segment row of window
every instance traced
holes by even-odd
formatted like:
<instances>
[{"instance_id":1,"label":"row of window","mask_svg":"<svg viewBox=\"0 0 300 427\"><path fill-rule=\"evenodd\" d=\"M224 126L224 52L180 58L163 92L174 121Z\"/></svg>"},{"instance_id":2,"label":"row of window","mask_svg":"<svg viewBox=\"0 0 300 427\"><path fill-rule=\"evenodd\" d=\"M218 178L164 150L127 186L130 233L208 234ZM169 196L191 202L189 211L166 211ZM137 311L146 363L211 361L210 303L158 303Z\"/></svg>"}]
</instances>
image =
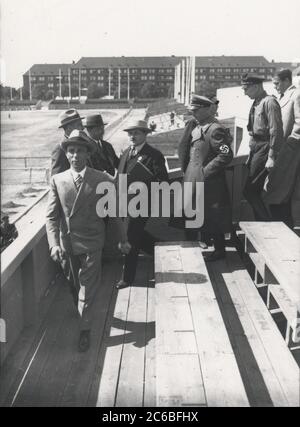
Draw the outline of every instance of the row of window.
<instances>
[{"instance_id":1,"label":"row of window","mask_svg":"<svg viewBox=\"0 0 300 427\"><path fill-rule=\"evenodd\" d=\"M212 73L233 73L231 72L237 73L256 72L263 73L267 71L269 69L265 68L196 68L196 74L201 74L207 72L214 74Z\"/></svg>"}]
</instances>

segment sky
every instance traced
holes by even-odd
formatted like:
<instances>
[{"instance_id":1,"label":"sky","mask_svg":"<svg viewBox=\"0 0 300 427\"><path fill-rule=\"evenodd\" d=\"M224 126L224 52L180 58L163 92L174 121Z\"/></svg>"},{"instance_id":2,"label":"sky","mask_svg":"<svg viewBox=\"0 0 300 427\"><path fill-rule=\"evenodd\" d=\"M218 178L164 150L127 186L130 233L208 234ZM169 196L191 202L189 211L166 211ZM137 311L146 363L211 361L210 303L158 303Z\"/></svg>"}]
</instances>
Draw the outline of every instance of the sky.
<instances>
[{"instance_id":1,"label":"sky","mask_svg":"<svg viewBox=\"0 0 300 427\"><path fill-rule=\"evenodd\" d=\"M207 56L230 55L264 55L268 60L283 61L300 60L300 0L207 0L0 0L1 8L1 34L0 51L1 83L18 87L22 86L22 75L35 63L70 63L78 60L83 56L154 56L185 55Z\"/></svg>"}]
</instances>

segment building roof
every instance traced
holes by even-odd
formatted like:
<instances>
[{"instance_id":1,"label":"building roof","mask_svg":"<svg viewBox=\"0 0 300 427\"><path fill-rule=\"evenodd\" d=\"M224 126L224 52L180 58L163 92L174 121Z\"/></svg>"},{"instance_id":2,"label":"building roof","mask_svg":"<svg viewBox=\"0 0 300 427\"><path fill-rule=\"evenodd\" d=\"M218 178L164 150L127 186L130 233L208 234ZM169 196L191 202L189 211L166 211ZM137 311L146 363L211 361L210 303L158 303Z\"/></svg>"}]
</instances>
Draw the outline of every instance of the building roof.
<instances>
[{"instance_id":1,"label":"building roof","mask_svg":"<svg viewBox=\"0 0 300 427\"><path fill-rule=\"evenodd\" d=\"M288 69L293 70L299 66L300 66L300 62L273 62L274 67L275 65L276 70L284 69Z\"/></svg>"},{"instance_id":2,"label":"building roof","mask_svg":"<svg viewBox=\"0 0 300 427\"><path fill-rule=\"evenodd\" d=\"M59 68L61 71L62 75L67 75L68 73L68 69L73 65L71 64L35 64L30 68L30 72L32 76L37 75L59 75ZM25 75L29 75L29 70L24 74Z\"/></svg>"},{"instance_id":3,"label":"building roof","mask_svg":"<svg viewBox=\"0 0 300 427\"><path fill-rule=\"evenodd\" d=\"M261 56L202 56L200 57L196 57L196 67L218 67L223 68L229 67L227 68L234 67L271 67L273 66L265 57Z\"/></svg>"},{"instance_id":4,"label":"building roof","mask_svg":"<svg viewBox=\"0 0 300 427\"><path fill-rule=\"evenodd\" d=\"M120 57L83 57L71 68L120 68L126 68L130 67L135 68L166 68L173 67L179 63L181 59L180 57L171 56L169 57L128 57L122 56Z\"/></svg>"}]
</instances>

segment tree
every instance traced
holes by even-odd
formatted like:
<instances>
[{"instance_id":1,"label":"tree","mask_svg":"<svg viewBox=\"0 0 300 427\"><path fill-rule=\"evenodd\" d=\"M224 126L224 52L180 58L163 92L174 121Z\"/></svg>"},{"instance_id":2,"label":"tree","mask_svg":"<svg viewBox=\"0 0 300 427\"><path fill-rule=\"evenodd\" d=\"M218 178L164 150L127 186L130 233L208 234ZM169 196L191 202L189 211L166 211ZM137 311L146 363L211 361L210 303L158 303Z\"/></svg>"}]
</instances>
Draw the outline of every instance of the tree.
<instances>
[{"instance_id":1,"label":"tree","mask_svg":"<svg viewBox=\"0 0 300 427\"><path fill-rule=\"evenodd\" d=\"M206 96L204 95L212 96L216 95L217 84L214 84L209 82L205 80L204 80L199 83L197 83L195 89L195 93L199 95Z\"/></svg>"},{"instance_id":2,"label":"tree","mask_svg":"<svg viewBox=\"0 0 300 427\"><path fill-rule=\"evenodd\" d=\"M120 88L120 98L127 99L128 93L128 89L127 85L123 84L122 84ZM119 94L119 90L117 86L113 94L114 98L118 98ZM130 88L130 96L132 96L132 91Z\"/></svg>"},{"instance_id":3,"label":"tree","mask_svg":"<svg viewBox=\"0 0 300 427\"><path fill-rule=\"evenodd\" d=\"M68 97L69 95L69 85L65 84L62 84L61 87L61 94L62 98Z\"/></svg>"},{"instance_id":4,"label":"tree","mask_svg":"<svg viewBox=\"0 0 300 427\"><path fill-rule=\"evenodd\" d=\"M37 84L33 86L32 91L32 98L35 99L44 100L45 98L45 88L43 84Z\"/></svg>"},{"instance_id":5,"label":"tree","mask_svg":"<svg viewBox=\"0 0 300 427\"><path fill-rule=\"evenodd\" d=\"M96 82L93 82L89 84L87 91L87 97L91 99L99 98L105 95L106 93L105 89L97 84Z\"/></svg>"},{"instance_id":6,"label":"tree","mask_svg":"<svg viewBox=\"0 0 300 427\"><path fill-rule=\"evenodd\" d=\"M174 98L174 84L171 84L168 88L167 94L168 98Z\"/></svg>"},{"instance_id":7,"label":"tree","mask_svg":"<svg viewBox=\"0 0 300 427\"><path fill-rule=\"evenodd\" d=\"M46 92L45 99L47 100L51 100L55 98L55 94L54 90L49 90Z\"/></svg>"},{"instance_id":8,"label":"tree","mask_svg":"<svg viewBox=\"0 0 300 427\"><path fill-rule=\"evenodd\" d=\"M140 97L143 98L154 98L159 96L159 91L155 84L151 82L146 82L142 87L140 91Z\"/></svg>"}]
</instances>

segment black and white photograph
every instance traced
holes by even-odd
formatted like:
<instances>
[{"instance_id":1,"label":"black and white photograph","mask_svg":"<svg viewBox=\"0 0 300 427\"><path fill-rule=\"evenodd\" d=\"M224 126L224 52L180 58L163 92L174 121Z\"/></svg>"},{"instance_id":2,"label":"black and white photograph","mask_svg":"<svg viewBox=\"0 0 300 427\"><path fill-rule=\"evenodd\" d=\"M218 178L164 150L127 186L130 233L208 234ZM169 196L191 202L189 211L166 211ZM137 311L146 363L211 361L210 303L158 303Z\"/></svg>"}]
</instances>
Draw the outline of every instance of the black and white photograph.
<instances>
[{"instance_id":1,"label":"black and white photograph","mask_svg":"<svg viewBox=\"0 0 300 427\"><path fill-rule=\"evenodd\" d=\"M300 0L214 0L191 0L0 0L1 182L0 399L0 407L98 407L98 422L120 422L134 424L141 422L200 422L205 407L300 407Z\"/></svg>"}]
</instances>

